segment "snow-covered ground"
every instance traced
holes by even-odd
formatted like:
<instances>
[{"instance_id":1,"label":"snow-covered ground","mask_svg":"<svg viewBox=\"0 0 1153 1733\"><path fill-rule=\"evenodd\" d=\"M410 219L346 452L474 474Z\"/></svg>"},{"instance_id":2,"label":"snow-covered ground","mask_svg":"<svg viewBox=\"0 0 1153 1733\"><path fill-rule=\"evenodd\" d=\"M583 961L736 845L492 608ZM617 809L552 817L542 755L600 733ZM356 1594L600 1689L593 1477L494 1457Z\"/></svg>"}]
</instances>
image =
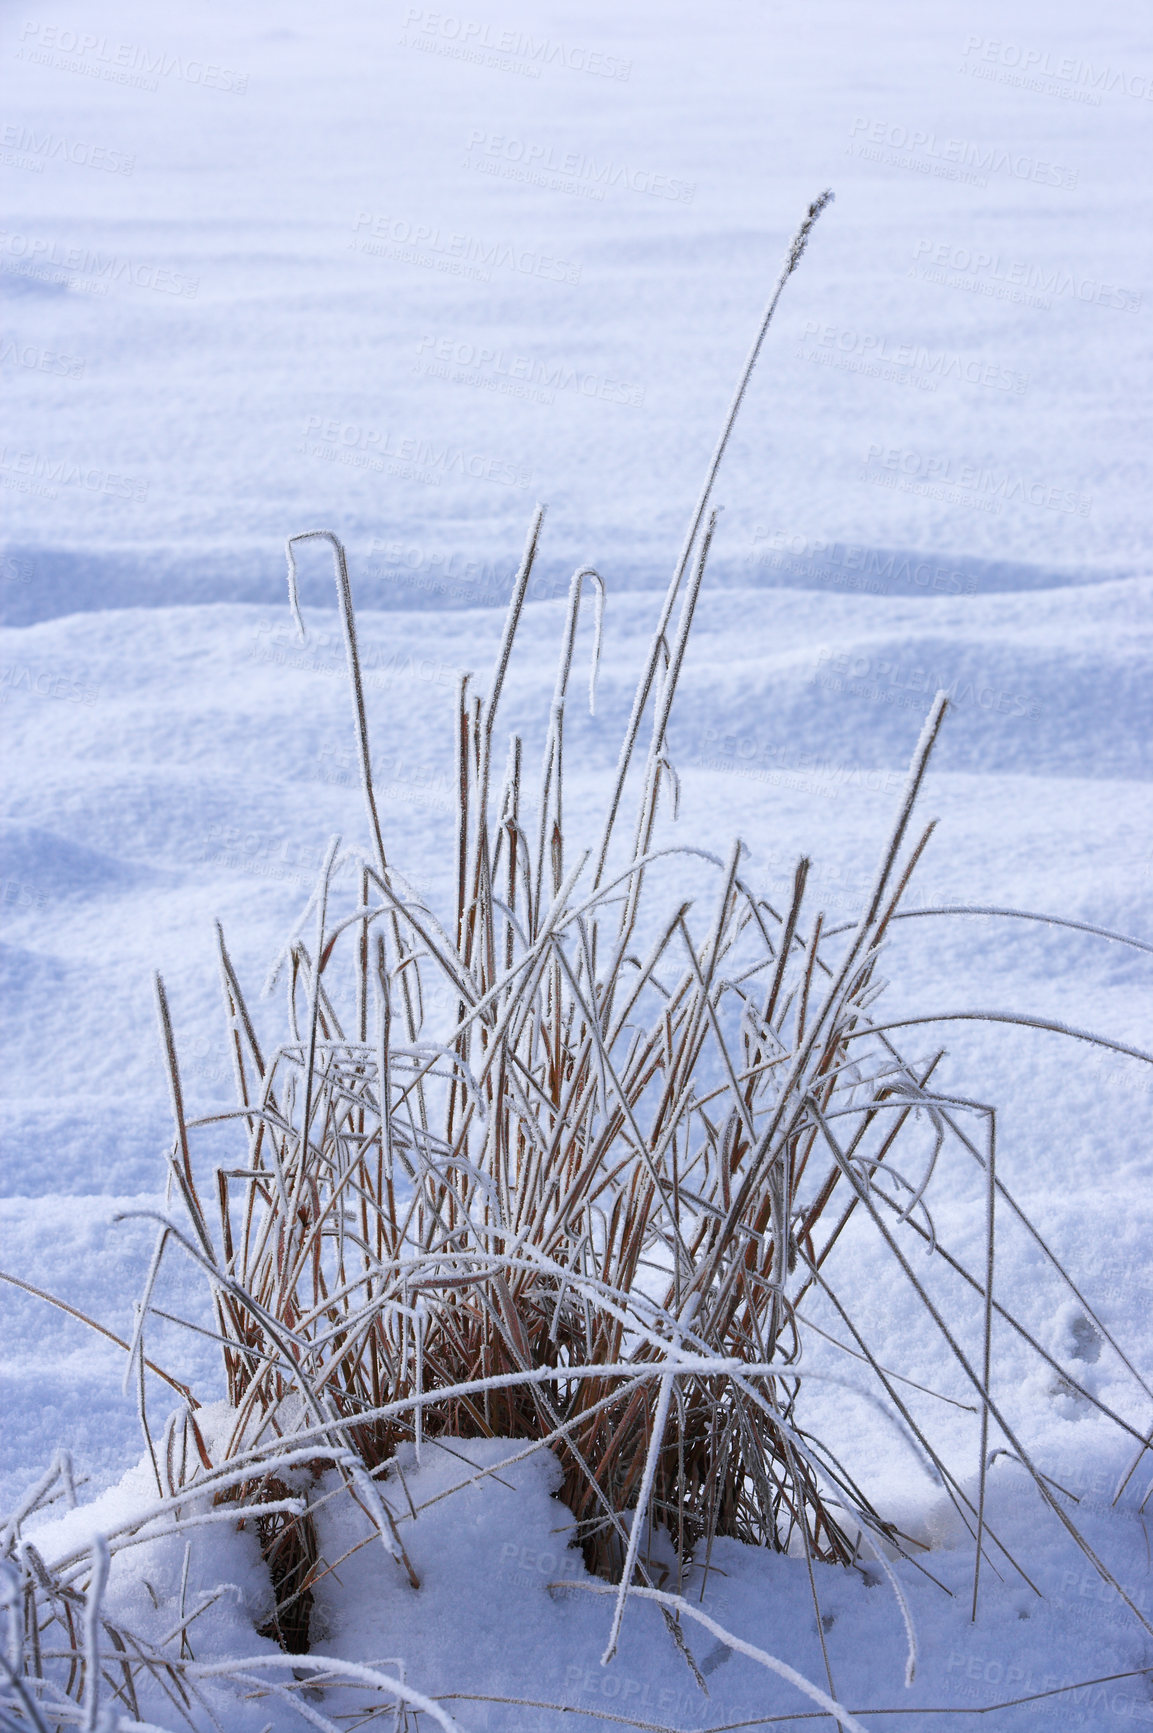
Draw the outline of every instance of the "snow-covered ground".
<instances>
[{"instance_id":1,"label":"snow-covered ground","mask_svg":"<svg viewBox=\"0 0 1153 1733\"><path fill-rule=\"evenodd\" d=\"M923 804L941 822L917 877L914 905L968 901L1048 911L1153 940L1146 427L1150 304L1147 142L1153 74L1147 23L1135 6L809 4L477 6L458 15L413 4L73 5L9 12L0 45L8 76L0 271L6 296L2 692L6 744L3 1268L129 1334L151 1230L116 1213L155 1204L169 1122L150 975L167 980L193 1108L230 1097L212 926L221 917L244 980L257 987L307 897L330 835L364 831L328 562L302 560L310 642L298 644L284 600L283 535L322 524L347 538L390 854L440 897L450 878L451 714L458 670L486 676L533 502L551 506L503 720L532 729L547 705L562 604L549 599L580 560L595 561L610 591L596 720L574 721L573 825L599 814L645 643L731 389L793 227L816 191L836 189L771 332L717 489L723 512L670 740L682 783L681 838L743 836L755 882L780 887L807 851L829 918L856 914L933 690L955 696ZM454 1701L464 1727L721 1726L806 1706L702 1629L703 1699L651 1606L632 1610L614 1669L598 1667L609 1613L586 1592L547 1597L564 1516L541 1462L432 1506L404 1537L425 1583L420 1606L363 1553L327 1614L329 1652L368 1661L398 1656L416 1688L563 1703L569 1715ZM959 1711L1151 1665L1153 1646L1001 1463L991 1481L997 1516L1048 1598L992 1582L971 1626L958 1538L869 1408L850 1412L868 1486L928 1539L954 1600L907 1572L922 1648L917 1685L903 1690L904 1628L887 1590L844 1575L822 1593L837 1689L851 1707L951 1707L943 1725L1102 1729L1153 1722L1148 1673L970 1722ZM1152 1070L1046 1033L947 1026L949 1084L1000 1106L1001 1171L1149 1375ZM893 1012L1027 1010L1148 1048L1153 960L1085 935L971 919L908 922L894 939ZM99 1504L72 1527L124 1508L141 1442L119 1350L12 1288L3 1290L2 1508L67 1444ZM1024 1378L1014 1400L1045 1469L1082 1493L1085 1527L1147 1616L1153 1603L1139 1479L1111 1512L1118 1446L1076 1403ZM703 1605L728 1630L824 1678L804 1565L726 1545ZM1021 1247L1001 1275L1047 1345L1060 1337L1059 1302ZM911 1319L866 1265L859 1274L878 1351L907 1337ZM172 1336L175 1367L215 1394L214 1349ZM433 1455L408 1481L433 1496L451 1467ZM200 1586L244 1561L199 1557ZM243 1641L234 1606L210 1641ZM814 1426L845 1412L814 1394Z\"/></svg>"}]
</instances>

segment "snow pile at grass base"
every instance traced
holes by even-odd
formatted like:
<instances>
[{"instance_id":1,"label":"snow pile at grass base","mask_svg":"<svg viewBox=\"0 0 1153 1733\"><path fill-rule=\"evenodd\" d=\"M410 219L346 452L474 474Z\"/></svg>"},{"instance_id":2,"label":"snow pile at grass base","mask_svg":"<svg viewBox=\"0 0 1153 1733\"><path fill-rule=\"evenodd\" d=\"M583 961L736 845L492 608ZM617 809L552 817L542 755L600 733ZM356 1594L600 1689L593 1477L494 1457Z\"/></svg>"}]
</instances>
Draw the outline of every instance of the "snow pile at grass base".
<instances>
[{"instance_id":1,"label":"snow pile at grass base","mask_svg":"<svg viewBox=\"0 0 1153 1733\"><path fill-rule=\"evenodd\" d=\"M314 1591L311 1658L287 1657L258 1632L271 1610L270 1588L253 1531L229 1521L190 1531L186 1582L184 1533L150 1541L114 1556L105 1604L108 1613L156 1644L202 1604L186 1635L198 1669L244 1656L245 1686L198 1680L228 1733L288 1729L317 1716L351 1728L376 1705L372 1724L392 1726L383 1692L304 1683L323 1659L370 1668L435 1701L469 1733L528 1733L637 1727L714 1730L813 1715L813 1701L687 1616L681 1626L707 1696L653 1604L631 1603L615 1661L602 1666L612 1600L591 1590L568 1511L554 1496L560 1469L547 1450L524 1457L522 1441L488 1439L405 1446L382 1483L421 1586L415 1590L331 1469L299 1477L314 1511L321 1561ZM1001 1457L990 1476L988 1519L1041 1593L1035 1593L995 1550L984 1568L977 1622L969 1622L973 1551L946 1506L924 1502L901 1515L926 1550L916 1562L889 1562L907 1601L920 1648L915 1681L906 1689L907 1632L882 1565L865 1557L857 1570L815 1565L811 1584L806 1563L722 1538L677 1581L675 1555L665 1535L653 1544L653 1578L734 1636L785 1661L819 1687L828 1688L814 1590L836 1697L875 1728L907 1727L916 1711L947 1710L950 1727L989 1726L976 1712L1000 1704L994 1726L1025 1730L1137 1728L1153 1724L1149 1638L1050 1516L1043 1516L1021 1470ZM1153 1612L1148 1536L1135 1493L1110 1506L1116 1464L1068 1460L1064 1479L1086 1536L1140 1608ZM96 1501L30 1531L37 1549L51 1562L155 1501L147 1461ZM180 1723L158 1694L140 1712L166 1728Z\"/></svg>"}]
</instances>

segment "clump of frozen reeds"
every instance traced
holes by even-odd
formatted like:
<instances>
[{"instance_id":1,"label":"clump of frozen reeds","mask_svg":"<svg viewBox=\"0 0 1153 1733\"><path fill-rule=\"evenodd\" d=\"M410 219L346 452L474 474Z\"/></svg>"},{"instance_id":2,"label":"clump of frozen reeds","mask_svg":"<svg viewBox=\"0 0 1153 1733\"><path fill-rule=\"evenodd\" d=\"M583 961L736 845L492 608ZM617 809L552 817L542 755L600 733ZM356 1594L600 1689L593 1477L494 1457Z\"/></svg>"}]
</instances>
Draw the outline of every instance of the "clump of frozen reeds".
<instances>
[{"instance_id":1,"label":"clump of frozen reeds","mask_svg":"<svg viewBox=\"0 0 1153 1733\"><path fill-rule=\"evenodd\" d=\"M984 1485L993 1448L1011 1452L1102 1575L1063 1498L1032 1463L994 1389L993 1321L1068 1377L995 1293L998 1215L1030 1225L997 1174L993 1109L934 1089L935 1059L906 1061L877 1010L881 948L933 826L914 830L914 810L947 703L932 704L860 919L833 931L808 911L806 859L779 908L748 885L740 848L655 847L658 802L668 776L667 729L712 538L711 487L777 297L773 297L719 442L639 680L602 831L576 847L566 825L564 727L580 608L591 586L599 625L604 587L589 567L572 578L539 780L531 791L521 739L499 743L497 717L543 522L537 511L516 578L494 673L483 697L462 681L456 709L455 905L438 919L386 852L377 806L345 551L328 532L310 531L287 544L293 609L296 545L315 538L332 547L370 839L366 853L331 848L304 922L280 962L290 1025L275 1051L263 1051L222 933L219 950L239 1099L233 1120L244 1156L205 1187L196 1162L167 1002L157 984L176 1126L170 1180L183 1212L164 1217L131 1356L142 1379L143 1331L162 1258L181 1246L210 1283L231 1419L206 1445L189 1401L152 1452L160 1510L199 1504L256 1523L276 1591L268 1633L295 1655L308 1650L311 1591L321 1573L307 1488L333 1468L370 1518L394 1567L417 1583L381 1481L401 1441L493 1436L556 1452L587 1565L618 1588L605 1656L611 1658L630 1590L657 1598L681 1642L652 1538L663 1529L681 1569L723 1535L826 1562L902 1553L913 1546L863 1492L847 1436L814 1435L803 1415L810 1299L827 1302L850 1340L838 1342L944 1489L974 1541L974 1607L982 1560L1019 1570L987 1524ZM852 1217L866 1220L969 1388L976 1445L971 1478L945 1460L905 1377L880 1362L840 1295L836 1253ZM98 1597L99 1559L75 1604L76 1563L46 1574L25 1546L12 1591L36 1602L27 1630L59 1626L71 1673L52 1689L76 1703L86 1690L80 1628ZM930 1200L945 1149L975 1172L983 1199L984 1256L975 1270L936 1235ZM976 1338L945 1312L909 1249L930 1246L971 1294ZM666 895L659 865L681 852L711 871L715 886L704 909ZM117 1669L143 1668L171 1693L187 1688L187 1664L136 1650L107 1627ZM1146 1433L1075 1384L1143 1450ZM777 290L795 266L823 199L809 211ZM335 884L353 871L357 894L336 912ZM45 1678L25 1647L17 1674ZM632 838L619 835L631 799Z\"/></svg>"}]
</instances>

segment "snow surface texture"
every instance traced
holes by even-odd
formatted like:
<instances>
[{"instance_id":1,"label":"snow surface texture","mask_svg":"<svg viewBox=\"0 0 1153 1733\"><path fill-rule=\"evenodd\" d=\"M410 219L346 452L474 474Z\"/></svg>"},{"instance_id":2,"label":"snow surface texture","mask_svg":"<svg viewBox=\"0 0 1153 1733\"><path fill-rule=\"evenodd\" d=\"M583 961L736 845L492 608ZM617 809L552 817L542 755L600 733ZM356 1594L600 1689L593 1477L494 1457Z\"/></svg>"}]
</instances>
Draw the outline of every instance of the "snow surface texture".
<instances>
[{"instance_id":1,"label":"snow surface texture","mask_svg":"<svg viewBox=\"0 0 1153 1733\"><path fill-rule=\"evenodd\" d=\"M611 558L613 586L660 582L785 241L814 193L832 183L839 197L802 290L791 292L729 462L714 570L729 583L779 581L783 552L820 584L856 586L847 549L928 555L931 572L881 581L886 589L971 581L983 590L1131 572L1143 563L1141 392L1130 389L1147 357L1149 232L1140 177L1152 84L1141 11L1128 0L1084 5L859 3L583 6L439 8L345 0L330 14L292 3L173 8L106 0L94 11L62 3L7 14L9 205L0 262L14 309L8 387L26 411L3 456L14 543L8 617L22 620L112 604L280 598L278 540L287 525L330 524L344 535L374 606L419 603L419 580L473 589L508 574L534 496L553 507L546 568L563 578L580 557Z\"/></svg>"},{"instance_id":2,"label":"snow surface texture","mask_svg":"<svg viewBox=\"0 0 1153 1733\"><path fill-rule=\"evenodd\" d=\"M151 8L113 3L8 14L7 210L0 261L11 310L0 359L19 420L0 457L10 539L2 567L4 711L10 770L0 866L5 914L4 1266L128 1335L151 1232L114 1214L155 1203L168 1117L149 976L168 982L193 1112L231 1098L211 927L220 915L245 985L258 985L309 892L330 834L363 835L350 716L327 560L302 559L310 643L298 646L283 600L283 534L322 523L347 537L389 852L444 900L449 876L452 693L461 667L486 676L533 499L548 499L540 595L592 558L611 594L596 720L572 721L573 827L599 813L648 631L662 585L788 233L822 185L837 190L774 325L717 492L725 506L671 735L683 787L680 835L744 836L756 882L779 888L807 850L830 918L857 914L921 719L938 685L956 697L922 807L941 820L912 899L1039 908L1150 938L1149 622L1136 383L1147 355L1149 274L1139 166L1153 82L1135 8L764 6L472 10L462 18L417 6ZM416 1688L548 1699L582 1715L454 1702L464 1727L599 1726L609 1714L688 1728L804 1709L799 1697L701 1630L689 1638L712 1695L703 1699L653 1607L633 1607L614 1668L598 1667L610 1611L585 1591L548 1598L565 1518L541 1461L431 1507L404 1534L424 1584L419 1606L377 1556L355 1555L326 1609L325 1651L370 1662L399 1657ZM845 1574L821 1589L838 1689L850 1706L967 1708L1150 1665L1151 1647L1000 1460L991 1481L999 1527L1028 1557L1045 1602L987 1577L978 1624L967 1623L965 1567L930 1486L864 1403L847 1410L870 1490L938 1549L930 1562L955 1599L903 1569L922 1643L918 1683L903 1692L904 1633L888 1589ZM1043 1034L948 1026L948 1084L999 1104L1002 1172L1148 1373L1150 1181L1148 1069ZM1150 959L1072 933L972 919L903 924L892 1014L986 1006L1045 1014L1148 1047ZM98 1493L140 1454L119 1351L33 1300L4 1291L3 1505L10 1504L65 1442ZM1036 1385L1029 1440L1049 1471L1082 1494L1086 1530L1148 1616L1153 1598L1138 1483L1111 1513L1117 1449L1095 1420L1050 1381ZM729 1631L823 1677L804 1565L723 1545L702 1604ZM950 1727L1112 1728L1153 1721L1147 1678L1131 1678ZM197 1656L258 1652L259 1586L241 1542L197 1560L195 1589L239 1585L203 1617ZM1115 1373L1025 1257L1003 1276L1045 1343L1108 1394ZM531 730L550 694L561 605L538 598L524 623L501 722ZM911 1322L879 1265L859 1280L878 1353ZM212 1394L215 1351L157 1333L149 1351ZM148 1496L135 1469L72 1527ZM443 1491L451 1468L432 1451L408 1486ZM845 1424L844 1398L815 1394L811 1424ZM109 1587L139 1614L143 1563Z\"/></svg>"}]
</instances>

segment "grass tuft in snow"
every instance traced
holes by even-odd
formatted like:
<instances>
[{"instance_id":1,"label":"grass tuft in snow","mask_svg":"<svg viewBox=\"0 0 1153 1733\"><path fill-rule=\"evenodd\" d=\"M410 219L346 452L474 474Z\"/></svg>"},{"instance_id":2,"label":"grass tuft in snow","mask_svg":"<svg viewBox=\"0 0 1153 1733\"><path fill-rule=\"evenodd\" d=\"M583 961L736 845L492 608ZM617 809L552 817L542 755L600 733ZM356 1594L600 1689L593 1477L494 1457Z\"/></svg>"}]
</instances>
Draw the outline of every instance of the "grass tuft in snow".
<instances>
[{"instance_id":1,"label":"grass tuft in snow","mask_svg":"<svg viewBox=\"0 0 1153 1733\"><path fill-rule=\"evenodd\" d=\"M614 1598L603 1659L612 1660L630 1594L654 1600L697 1682L702 1682L680 1626L685 1579L723 1535L806 1559L819 1634L824 1631L813 1565L880 1559L894 1586L915 1672L916 1634L891 1561L925 1564L925 1547L875 1505L854 1452L849 1398L834 1429L809 1422L812 1381L867 1385L973 1541L972 1613L985 1568L1032 1582L989 1525L985 1483L991 1459L1010 1453L1093 1566L1150 1629L1076 1527L1069 1498L1034 1465L1014 1420L997 1349L1026 1352L1132 1440L1138 1462L1148 1444L1150 1388L1048 1250L997 1172L994 1108L933 1086L941 1054L903 1057L878 1006L885 941L933 827L914 826L919 794L948 706L940 694L929 712L859 920L832 931L809 905L805 858L779 907L748 885L740 843L677 845L658 830L661 796L673 784L667 730L714 530L711 488L771 315L825 198L802 224L732 403L640 676L602 829L575 842L567 814L565 722L581 609L591 586L599 647L604 587L586 566L571 583L539 776L532 786L523 739L498 736L500 704L542 530L543 508L531 524L487 694L462 681L456 704L455 906L437 915L388 856L377 806L348 565L336 536L312 530L288 542L290 596L296 617L295 548L317 538L331 548L346 646L369 840L367 852L331 845L313 899L273 973L287 992L282 1040L265 1053L222 932L218 949L239 1096L233 1113L189 1121L164 985L156 984L176 1132L169 1163L170 1196L128 1360L138 1386L157 1503L121 1531L46 1564L21 1534L29 1516L69 1478L59 1466L4 1532L2 1574L9 1633L5 1687L16 1725L100 1724L104 1699L140 1720L139 1692L195 1717L211 1675L278 1695L316 1725L332 1725L301 1696L312 1673L265 1679L269 1656L206 1669L193 1660L188 1618L152 1647L101 1615L108 1559L126 1545L214 1522L254 1525L271 1579L271 1614L261 1630L292 1657L308 1656L314 1588L339 1562L320 1557L315 1518L320 1500L345 1495L364 1512L392 1570L420 1589L403 1541L412 1513L394 1463L399 1445L487 1437L511 1441L507 1462L545 1447L556 1453L586 1564ZM209 1283L227 1385L227 1420L206 1430L191 1392L156 1440L143 1410L144 1332L163 1261L182 1250ZM1135 1388L1123 1414L1045 1349L997 1295L1006 1221L1030 1240ZM938 1392L881 1359L853 1296L853 1264L864 1240L880 1250L887 1281L910 1288L950 1384ZM206 1180L193 1152L199 1127L231 1121L238 1157ZM977 1213L950 1237L938 1230L935 1199L967 1174ZM408 1686L375 1677L374 1687L450 1726L448 1715ZM325 1688L366 1681L370 1671L325 1661ZM703 903L677 888L680 867L711 882ZM959 1413L969 1428L966 1466L952 1446Z\"/></svg>"}]
</instances>

